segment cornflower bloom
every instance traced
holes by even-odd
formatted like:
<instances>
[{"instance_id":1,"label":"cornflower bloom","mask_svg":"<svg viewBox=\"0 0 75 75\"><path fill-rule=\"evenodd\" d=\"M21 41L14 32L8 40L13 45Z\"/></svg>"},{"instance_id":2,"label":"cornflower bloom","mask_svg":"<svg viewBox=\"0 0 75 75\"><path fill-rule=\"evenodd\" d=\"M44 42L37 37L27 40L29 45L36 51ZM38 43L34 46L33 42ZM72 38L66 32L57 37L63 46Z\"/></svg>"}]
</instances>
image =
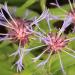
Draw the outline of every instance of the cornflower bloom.
<instances>
[{"instance_id":1,"label":"cornflower bloom","mask_svg":"<svg viewBox=\"0 0 75 75\"><path fill-rule=\"evenodd\" d=\"M61 16L66 16L64 17L70 19L71 18L69 26L72 22L73 24L73 32L75 32L75 0L73 0L73 2L72 4L70 0L68 0L70 6L70 10L68 11L64 9L59 5L58 0L54 0L57 2L55 3L50 3L50 4L58 7L61 11L65 13L64 15L58 15Z\"/></svg>"},{"instance_id":2,"label":"cornflower bloom","mask_svg":"<svg viewBox=\"0 0 75 75\"><path fill-rule=\"evenodd\" d=\"M45 50L43 50L43 52L37 56L37 57L33 58L33 62L35 62L38 61L42 57L43 54L45 54L46 52L49 52L49 55L47 59L41 62L37 65L38 68L39 66L44 66L50 59L53 54L57 54L59 56L59 60L60 60L60 66L61 66L61 69L64 75L66 75L66 73L63 66L63 63L62 63L60 52L63 52L71 56L74 58L75 58L75 56L70 53L69 51L72 51L73 53L75 53L75 51L68 47L68 44L71 41L75 40L75 37L69 38L65 36L64 34L62 34L69 25L70 23L70 20L73 19L68 17L68 18L65 18L64 22L60 30L57 33L54 33L51 31L48 33L45 32L44 34L43 31L41 31L42 34L40 39L43 44L48 47ZM63 48L67 49L67 50L63 50ZM49 25L48 25L49 26ZM51 28L50 29L51 29ZM68 51L67 51L68 50Z\"/></svg>"},{"instance_id":3,"label":"cornflower bloom","mask_svg":"<svg viewBox=\"0 0 75 75\"><path fill-rule=\"evenodd\" d=\"M0 40L0 41L7 40L11 40L13 42L18 42L19 46L17 51L11 54L10 56L14 56L12 55L17 56L18 54L19 59L17 61L14 65L15 66L16 64L17 68L17 72L20 71L20 73L23 68L24 68L23 65L22 61L24 56L24 47L29 41L30 34L31 35L33 35L33 32L32 31L34 30L30 31L31 30L31 26L29 25L33 22L29 20L25 20L18 18L12 18L12 17L9 12L7 7L7 3L5 3L5 5L1 8L0 17L0 25L6 27L7 31L7 33L6 34L2 33L0 33L0 36L3 35L5 36L3 37L1 37ZM8 20L6 16L10 17L9 18Z\"/></svg>"},{"instance_id":4,"label":"cornflower bloom","mask_svg":"<svg viewBox=\"0 0 75 75\"><path fill-rule=\"evenodd\" d=\"M25 45L29 43L29 38L32 39L34 39L29 37L33 35L34 37L34 34L37 35L35 34L39 35L37 34L41 35L39 33L34 31L32 26L36 23L32 22L34 21L19 18L14 17L14 19L9 12L7 7L7 3L5 3L5 5L1 8L0 13L0 25L6 27L7 31L7 33L0 33L0 36L4 36L5 37L0 37L0 41L9 40L15 43L18 42L18 46L19 46L17 51L11 54L10 56L18 56L19 57L17 61L16 62L12 67L17 66L17 72L21 72L21 71L24 67L22 61L25 54L26 50L30 50L40 47L40 46L33 48L26 49L25 46ZM40 20L42 20L41 18Z\"/></svg>"}]
</instances>

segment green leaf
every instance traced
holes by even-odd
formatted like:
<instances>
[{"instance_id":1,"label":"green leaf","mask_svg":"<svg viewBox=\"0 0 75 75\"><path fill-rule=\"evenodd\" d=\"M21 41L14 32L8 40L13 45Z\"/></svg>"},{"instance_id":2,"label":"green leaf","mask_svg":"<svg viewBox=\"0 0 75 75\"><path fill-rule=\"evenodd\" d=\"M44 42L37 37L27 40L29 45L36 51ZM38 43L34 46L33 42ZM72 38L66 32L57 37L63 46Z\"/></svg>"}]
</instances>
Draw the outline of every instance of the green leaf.
<instances>
[{"instance_id":1,"label":"green leaf","mask_svg":"<svg viewBox=\"0 0 75 75\"><path fill-rule=\"evenodd\" d=\"M75 40L73 40L69 42L68 47L74 50L75 50ZM70 33L67 35L69 39L74 38L75 38L75 33Z\"/></svg>"},{"instance_id":2,"label":"green leaf","mask_svg":"<svg viewBox=\"0 0 75 75\"><path fill-rule=\"evenodd\" d=\"M20 6L26 2L28 0L0 0L0 3L4 4L5 1L6 3L7 1L8 5L15 6Z\"/></svg>"},{"instance_id":3,"label":"green leaf","mask_svg":"<svg viewBox=\"0 0 75 75\"><path fill-rule=\"evenodd\" d=\"M70 8L69 4L65 4L67 5L64 5L59 8L58 7L54 8L50 8L49 10L53 15L58 16L62 18L64 18L66 14L67 16L68 12L69 14Z\"/></svg>"},{"instance_id":4,"label":"green leaf","mask_svg":"<svg viewBox=\"0 0 75 75\"><path fill-rule=\"evenodd\" d=\"M27 8L31 5L37 1L35 0L27 0L21 7L17 9L16 14L16 15L20 17L23 16L26 9Z\"/></svg>"},{"instance_id":5,"label":"green leaf","mask_svg":"<svg viewBox=\"0 0 75 75\"><path fill-rule=\"evenodd\" d=\"M40 5L43 11L44 9L45 11L46 5L46 0L40 0Z\"/></svg>"},{"instance_id":6,"label":"green leaf","mask_svg":"<svg viewBox=\"0 0 75 75\"><path fill-rule=\"evenodd\" d=\"M32 20L35 16L39 16L40 15L36 12L31 10L27 10L26 9L25 14L22 18Z\"/></svg>"},{"instance_id":7,"label":"green leaf","mask_svg":"<svg viewBox=\"0 0 75 75\"><path fill-rule=\"evenodd\" d=\"M66 69L67 68L72 65L75 65L75 59L74 58L70 56L65 53L61 53L61 55L60 53L61 57L64 69L65 69L65 72L67 72ZM58 75L57 74L59 71L61 75L62 75L62 71L60 72L61 69L58 56L56 54L53 58L52 56L51 63L51 71L54 75ZM71 54L73 54L72 52Z\"/></svg>"}]
</instances>

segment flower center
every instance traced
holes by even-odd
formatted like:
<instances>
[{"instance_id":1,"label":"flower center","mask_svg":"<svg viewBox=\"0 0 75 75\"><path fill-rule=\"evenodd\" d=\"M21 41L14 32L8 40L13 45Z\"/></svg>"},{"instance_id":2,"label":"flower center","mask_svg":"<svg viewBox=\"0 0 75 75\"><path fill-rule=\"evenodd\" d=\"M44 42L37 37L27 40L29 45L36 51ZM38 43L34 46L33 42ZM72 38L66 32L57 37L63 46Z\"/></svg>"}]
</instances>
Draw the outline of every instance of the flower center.
<instances>
[{"instance_id":1,"label":"flower center","mask_svg":"<svg viewBox=\"0 0 75 75\"><path fill-rule=\"evenodd\" d=\"M43 40L45 44L49 47L49 50L53 50L54 52L61 51L61 49L65 47L67 43L65 40L66 40L66 38L62 36L59 36L58 38L57 34L50 34L50 32L47 36L47 38L46 36Z\"/></svg>"},{"instance_id":2,"label":"flower center","mask_svg":"<svg viewBox=\"0 0 75 75\"><path fill-rule=\"evenodd\" d=\"M13 40L15 40L15 41L18 40L18 41L21 41L21 44L24 45L28 42L29 39L28 39L29 35L33 34L27 28L29 28L29 24L30 24L28 21L22 20L21 19L15 19L14 21L15 21L15 23L13 21L10 21L11 24L13 25L11 27L13 27L14 29L8 29L8 32L10 36L9 37L12 38ZM16 23L16 24L15 24Z\"/></svg>"}]
</instances>

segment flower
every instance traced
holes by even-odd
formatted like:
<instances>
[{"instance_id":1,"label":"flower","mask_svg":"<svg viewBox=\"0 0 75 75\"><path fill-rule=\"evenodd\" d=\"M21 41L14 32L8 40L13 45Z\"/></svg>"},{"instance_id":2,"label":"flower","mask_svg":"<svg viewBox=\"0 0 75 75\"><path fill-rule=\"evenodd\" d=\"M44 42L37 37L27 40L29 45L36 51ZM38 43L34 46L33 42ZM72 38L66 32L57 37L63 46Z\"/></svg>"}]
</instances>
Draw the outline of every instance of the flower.
<instances>
[{"instance_id":1,"label":"flower","mask_svg":"<svg viewBox=\"0 0 75 75\"><path fill-rule=\"evenodd\" d=\"M62 48L66 46L68 42L69 41L65 41L66 39L66 37L62 36L62 35L58 37L58 35L56 34L48 33L48 35L46 37L42 38L43 43L45 43L48 47L49 50L53 50L51 51L54 52L54 53L62 50Z\"/></svg>"},{"instance_id":2,"label":"flower","mask_svg":"<svg viewBox=\"0 0 75 75\"><path fill-rule=\"evenodd\" d=\"M49 55L46 60L43 61L38 64L37 67L43 66L50 60L52 55L55 54L57 54L59 57L61 69L64 75L66 75L66 72L65 72L61 58L60 52L64 52L69 55L73 57L74 58L75 58L74 54L73 56L69 51L70 51L73 51L71 52L75 53L75 51L68 47L68 43L71 43L69 42L75 40L75 37L71 38L69 38L63 34L62 34L69 25L70 24L70 20L73 18L66 18L64 21L62 26L60 30L57 32L56 33L51 31L48 33L44 32L47 34L43 34L43 32L41 32L43 36L40 38L41 41L46 47L45 51L44 49L42 53L37 56L38 57L33 58L33 62L35 62L39 60L43 55L44 54L47 52L49 52ZM63 49L65 48L66 49L68 49L66 50ZM68 51L67 50L68 50L70 50Z\"/></svg>"},{"instance_id":3,"label":"flower","mask_svg":"<svg viewBox=\"0 0 75 75\"><path fill-rule=\"evenodd\" d=\"M68 11L64 9L59 5L58 0L54 0L57 2L55 3L50 3L51 5L55 5L56 6L62 11L66 14L62 15L65 16L66 19L71 19L68 21L70 21L68 25L69 26L72 22L74 27L73 29L73 32L75 32L75 3L74 5L75 1L73 0L73 5L70 0L68 0L70 7L70 11ZM59 14L59 16L60 16L60 15ZM66 23L66 25L67 25L67 24Z\"/></svg>"},{"instance_id":4,"label":"flower","mask_svg":"<svg viewBox=\"0 0 75 75\"><path fill-rule=\"evenodd\" d=\"M29 37L32 35L34 35L33 29L31 25L32 22L33 24L33 21L19 18L14 17L14 19L9 12L7 7L7 3L5 3L5 5L1 8L0 17L0 25L6 27L7 31L7 33L3 34L5 33L0 33L0 36L4 35L4 37L2 37L1 36L0 41L9 40L15 43L18 42L19 46L17 51L11 54L10 56L18 56L19 58L15 64L12 66L15 66L16 64L17 68L17 72L20 71L20 73L23 68L24 68L23 63L22 61L25 54L25 50L27 49L24 49L24 46L29 43Z\"/></svg>"}]
</instances>

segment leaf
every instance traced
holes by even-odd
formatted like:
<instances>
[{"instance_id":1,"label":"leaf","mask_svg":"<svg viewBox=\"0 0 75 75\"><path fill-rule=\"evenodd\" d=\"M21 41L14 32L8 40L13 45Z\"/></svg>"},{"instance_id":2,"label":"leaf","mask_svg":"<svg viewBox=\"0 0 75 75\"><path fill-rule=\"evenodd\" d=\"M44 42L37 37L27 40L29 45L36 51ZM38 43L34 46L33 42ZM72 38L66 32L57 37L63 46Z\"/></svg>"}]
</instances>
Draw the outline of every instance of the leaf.
<instances>
[{"instance_id":1,"label":"leaf","mask_svg":"<svg viewBox=\"0 0 75 75\"><path fill-rule=\"evenodd\" d=\"M60 53L62 61L64 69L65 69L65 73L66 72L66 68L67 68L72 65L75 65L75 59L74 58L70 56L65 53L62 53L61 55ZM51 72L55 75L57 75L58 70L62 75L62 72L60 72L61 68L60 67L59 59L57 55L55 56L57 57L52 57L51 62ZM72 54L72 53L71 52L71 54Z\"/></svg>"},{"instance_id":2,"label":"leaf","mask_svg":"<svg viewBox=\"0 0 75 75\"><path fill-rule=\"evenodd\" d=\"M46 0L40 0L40 5L42 10L45 10L46 6Z\"/></svg>"},{"instance_id":3,"label":"leaf","mask_svg":"<svg viewBox=\"0 0 75 75\"><path fill-rule=\"evenodd\" d=\"M67 15L70 10L70 8L69 4L68 4L61 6L61 8L55 7L57 8L50 8L49 10L52 14L60 17L62 18L66 17L64 16ZM66 12L65 13L65 11L66 11Z\"/></svg>"},{"instance_id":4,"label":"leaf","mask_svg":"<svg viewBox=\"0 0 75 75\"><path fill-rule=\"evenodd\" d=\"M31 10L26 10L25 13L22 18L26 19L33 20L36 15L38 18L39 14L36 12Z\"/></svg>"},{"instance_id":5,"label":"leaf","mask_svg":"<svg viewBox=\"0 0 75 75\"><path fill-rule=\"evenodd\" d=\"M8 5L16 6L20 6L26 2L28 0L0 0L0 3L4 4L5 1L6 3L7 1Z\"/></svg>"},{"instance_id":6,"label":"leaf","mask_svg":"<svg viewBox=\"0 0 75 75\"><path fill-rule=\"evenodd\" d=\"M23 16L26 9L27 8L31 5L37 1L35 0L27 0L21 7L17 9L16 14L16 15L20 17Z\"/></svg>"},{"instance_id":7,"label":"leaf","mask_svg":"<svg viewBox=\"0 0 75 75\"><path fill-rule=\"evenodd\" d=\"M73 41L69 42L68 47L74 50L75 50L75 40L71 40ZM70 33L67 35L69 39L74 38L75 38L75 33Z\"/></svg>"},{"instance_id":8,"label":"leaf","mask_svg":"<svg viewBox=\"0 0 75 75\"><path fill-rule=\"evenodd\" d=\"M23 60L23 64L24 64L24 70L21 73L17 73L17 71L16 71L16 67L14 67L13 69L11 69L11 66L14 65L12 64L14 61L15 57L13 56L13 57L8 57L9 54L11 53L13 53L13 49L11 48L11 46L5 46L5 47L2 47L0 48L0 64L1 66L0 66L0 75L25 75L26 74L26 75L42 75L42 72L41 73L39 69L37 69L36 64L32 62L32 57L34 57L34 55L32 55L31 53L25 56ZM11 49L9 50L9 49ZM11 50L11 51L10 50ZM14 50L15 51L15 50Z\"/></svg>"}]
</instances>

